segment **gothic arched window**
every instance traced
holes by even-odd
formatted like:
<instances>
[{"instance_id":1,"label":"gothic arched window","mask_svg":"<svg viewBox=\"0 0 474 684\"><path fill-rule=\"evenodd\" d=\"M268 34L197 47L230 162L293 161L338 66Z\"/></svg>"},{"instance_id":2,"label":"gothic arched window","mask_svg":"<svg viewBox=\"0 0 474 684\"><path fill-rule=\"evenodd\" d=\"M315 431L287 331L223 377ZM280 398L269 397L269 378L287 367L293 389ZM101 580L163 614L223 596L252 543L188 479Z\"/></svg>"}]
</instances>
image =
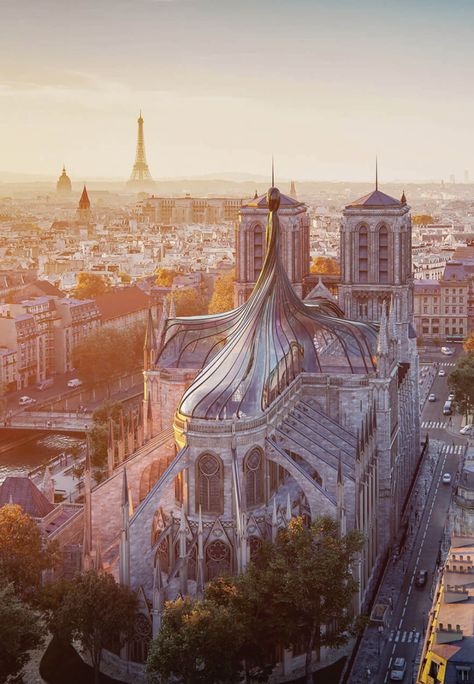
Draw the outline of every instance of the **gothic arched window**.
<instances>
[{"instance_id":1,"label":"gothic arched window","mask_svg":"<svg viewBox=\"0 0 474 684\"><path fill-rule=\"evenodd\" d=\"M388 231L386 226L382 226L379 231L379 283L388 283Z\"/></svg>"},{"instance_id":2,"label":"gothic arched window","mask_svg":"<svg viewBox=\"0 0 474 684\"><path fill-rule=\"evenodd\" d=\"M359 282L364 283L368 283L368 230L366 226L362 226L359 231L359 261L358 268Z\"/></svg>"},{"instance_id":3,"label":"gothic arched window","mask_svg":"<svg viewBox=\"0 0 474 684\"><path fill-rule=\"evenodd\" d=\"M246 456L244 463L245 484L246 498L246 504L248 508L254 507L264 503L264 460L262 452L258 449L254 449Z\"/></svg>"},{"instance_id":4,"label":"gothic arched window","mask_svg":"<svg viewBox=\"0 0 474 684\"><path fill-rule=\"evenodd\" d=\"M206 549L206 556L207 578L209 580L219 576L231 574L231 549L227 544L220 540L214 540Z\"/></svg>"},{"instance_id":5,"label":"gothic arched window","mask_svg":"<svg viewBox=\"0 0 474 684\"><path fill-rule=\"evenodd\" d=\"M265 235L263 225L257 224L253 229L253 271L252 278L255 282L257 280L262 268L265 255Z\"/></svg>"},{"instance_id":6,"label":"gothic arched window","mask_svg":"<svg viewBox=\"0 0 474 684\"><path fill-rule=\"evenodd\" d=\"M197 463L196 512L201 504L202 513L219 514L223 513L223 466L221 460L212 454L206 453L201 456Z\"/></svg>"}]
</instances>

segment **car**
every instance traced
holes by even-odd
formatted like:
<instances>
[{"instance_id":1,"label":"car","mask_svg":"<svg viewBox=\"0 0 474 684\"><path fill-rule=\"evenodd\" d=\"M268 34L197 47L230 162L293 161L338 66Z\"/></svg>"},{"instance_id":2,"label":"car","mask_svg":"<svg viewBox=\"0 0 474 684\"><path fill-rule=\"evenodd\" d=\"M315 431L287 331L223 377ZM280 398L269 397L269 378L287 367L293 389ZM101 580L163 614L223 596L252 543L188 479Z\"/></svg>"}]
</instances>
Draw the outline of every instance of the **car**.
<instances>
[{"instance_id":1,"label":"car","mask_svg":"<svg viewBox=\"0 0 474 684\"><path fill-rule=\"evenodd\" d=\"M444 369L440 369L438 372L438 376L443 377L446 375L446 371Z\"/></svg>"},{"instance_id":2,"label":"car","mask_svg":"<svg viewBox=\"0 0 474 684\"><path fill-rule=\"evenodd\" d=\"M19 406L26 406L31 405L36 403L36 399L33 398L25 395L25 396L20 397L19 402Z\"/></svg>"},{"instance_id":3,"label":"car","mask_svg":"<svg viewBox=\"0 0 474 684\"><path fill-rule=\"evenodd\" d=\"M444 473L442 477L442 480L443 484L450 484L452 479L450 473Z\"/></svg>"},{"instance_id":4,"label":"car","mask_svg":"<svg viewBox=\"0 0 474 684\"><path fill-rule=\"evenodd\" d=\"M437 399L436 395L432 393L428 395L428 401L433 402L435 402Z\"/></svg>"},{"instance_id":5,"label":"car","mask_svg":"<svg viewBox=\"0 0 474 684\"><path fill-rule=\"evenodd\" d=\"M401 657L397 657L394 662L390 674L390 681L403 681L406 673L407 668L407 664L405 658Z\"/></svg>"},{"instance_id":6,"label":"car","mask_svg":"<svg viewBox=\"0 0 474 684\"><path fill-rule=\"evenodd\" d=\"M455 397L455 393L451 392L448 396L448 400L450 401L454 401Z\"/></svg>"},{"instance_id":7,"label":"car","mask_svg":"<svg viewBox=\"0 0 474 684\"><path fill-rule=\"evenodd\" d=\"M440 350L443 355L453 355L454 351L448 347L441 347L441 350Z\"/></svg>"},{"instance_id":8,"label":"car","mask_svg":"<svg viewBox=\"0 0 474 684\"><path fill-rule=\"evenodd\" d=\"M53 378L49 378L45 380L44 380L37 385L37 389L41 391L43 391L50 388L54 385L54 381Z\"/></svg>"},{"instance_id":9,"label":"car","mask_svg":"<svg viewBox=\"0 0 474 684\"><path fill-rule=\"evenodd\" d=\"M464 435L468 435L469 434L473 431L474 427L474 425L470 424L468 424L463 427L463 428L460 429L460 434Z\"/></svg>"},{"instance_id":10,"label":"car","mask_svg":"<svg viewBox=\"0 0 474 684\"><path fill-rule=\"evenodd\" d=\"M425 570L419 570L416 575L415 580L414 579L415 586L420 588L425 586L427 582L428 576L428 572Z\"/></svg>"},{"instance_id":11,"label":"car","mask_svg":"<svg viewBox=\"0 0 474 684\"><path fill-rule=\"evenodd\" d=\"M83 383L80 379L76 378L72 378L74 379L70 379L67 383L67 386L70 388L75 388L81 386Z\"/></svg>"}]
</instances>

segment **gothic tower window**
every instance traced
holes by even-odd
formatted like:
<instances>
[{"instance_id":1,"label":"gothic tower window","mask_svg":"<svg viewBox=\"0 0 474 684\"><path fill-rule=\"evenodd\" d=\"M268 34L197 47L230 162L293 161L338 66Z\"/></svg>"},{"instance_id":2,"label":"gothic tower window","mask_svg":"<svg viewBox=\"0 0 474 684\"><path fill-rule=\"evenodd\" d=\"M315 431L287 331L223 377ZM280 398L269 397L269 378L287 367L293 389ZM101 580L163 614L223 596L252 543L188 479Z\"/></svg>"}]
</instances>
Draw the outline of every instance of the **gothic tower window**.
<instances>
[{"instance_id":1,"label":"gothic tower window","mask_svg":"<svg viewBox=\"0 0 474 684\"><path fill-rule=\"evenodd\" d=\"M382 226L379 231L379 283L388 283L388 231L386 226Z\"/></svg>"},{"instance_id":2,"label":"gothic tower window","mask_svg":"<svg viewBox=\"0 0 474 684\"><path fill-rule=\"evenodd\" d=\"M364 283L368 283L368 230L366 226L362 226L359 231L359 264L358 268L359 270L359 282Z\"/></svg>"},{"instance_id":3,"label":"gothic tower window","mask_svg":"<svg viewBox=\"0 0 474 684\"><path fill-rule=\"evenodd\" d=\"M265 237L263 225L257 224L253 230L253 256L254 254L252 280L255 281L257 280L263 265L265 253Z\"/></svg>"},{"instance_id":4,"label":"gothic tower window","mask_svg":"<svg viewBox=\"0 0 474 684\"><path fill-rule=\"evenodd\" d=\"M221 540L214 540L206 549L207 580L210 580L216 577L230 574L231 570L231 548Z\"/></svg>"},{"instance_id":5,"label":"gothic tower window","mask_svg":"<svg viewBox=\"0 0 474 684\"><path fill-rule=\"evenodd\" d=\"M247 508L256 507L264 502L264 461L262 453L259 449L254 449L246 456L244 463L246 502Z\"/></svg>"},{"instance_id":6,"label":"gothic tower window","mask_svg":"<svg viewBox=\"0 0 474 684\"><path fill-rule=\"evenodd\" d=\"M196 512L201 504L202 513L219 514L223 513L223 468L221 460L217 457L208 453L202 455L197 463Z\"/></svg>"}]
</instances>

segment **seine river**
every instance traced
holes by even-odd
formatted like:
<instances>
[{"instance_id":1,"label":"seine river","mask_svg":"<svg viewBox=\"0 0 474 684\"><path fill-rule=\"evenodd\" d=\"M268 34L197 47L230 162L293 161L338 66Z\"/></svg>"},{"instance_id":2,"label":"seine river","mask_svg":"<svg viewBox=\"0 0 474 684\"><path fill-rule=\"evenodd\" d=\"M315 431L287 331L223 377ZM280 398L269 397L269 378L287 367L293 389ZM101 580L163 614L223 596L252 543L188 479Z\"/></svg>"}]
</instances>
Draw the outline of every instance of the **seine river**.
<instances>
[{"instance_id":1,"label":"seine river","mask_svg":"<svg viewBox=\"0 0 474 684\"><path fill-rule=\"evenodd\" d=\"M29 471L37 466L45 463L59 454L70 450L72 446L83 444L84 439L77 436L58 433L33 433L27 430L0 430L0 484L9 475L27 475Z\"/></svg>"}]
</instances>

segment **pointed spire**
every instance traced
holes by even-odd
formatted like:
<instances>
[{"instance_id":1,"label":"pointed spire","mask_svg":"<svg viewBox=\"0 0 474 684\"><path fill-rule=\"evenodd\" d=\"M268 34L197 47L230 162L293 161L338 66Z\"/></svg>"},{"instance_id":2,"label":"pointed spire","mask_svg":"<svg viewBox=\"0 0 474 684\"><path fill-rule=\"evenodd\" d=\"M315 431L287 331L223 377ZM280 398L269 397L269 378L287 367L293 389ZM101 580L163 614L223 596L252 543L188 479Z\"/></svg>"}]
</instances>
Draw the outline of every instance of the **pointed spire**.
<instances>
[{"instance_id":1,"label":"pointed spire","mask_svg":"<svg viewBox=\"0 0 474 684\"><path fill-rule=\"evenodd\" d=\"M199 505L198 522L198 559L204 559L203 544L203 528L202 517L201 504Z\"/></svg>"},{"instance_id":2,"label":"pointed spire","mask_svg":"<svg viewBox=\"0 0 474 684\"><path fill-rule=\"evenodd\" d=\"M119 553L119 576L121 585L126 586L130 586L130 543L129 539L130 515L130 495L127 477L126 469L124 466L123 470L122 493L122 500L121 504L122 514L122 526L120 538Z\"/></svg>"},{"instance_id":3,"label":"pointed spire","mask_svg":"<svg viewBox=\"0 0 474 684\"><path fill-rule=\"evenodd\" d=\"M254 195L254 200L258 198L258 193L256 188Z\"/></svg>"},{"instance_id":4,"label":"pointed spire","mask_svg":"<svg viewBox=\"0 0 474 684\"><path fill-rule=\"evenodd\" d=\"M156 340L155 331L151 307L150 307L148 311L148 316L144 344L144 370L148 370L153 367L155 358L156 346Z\"/></svg>"},{"instance_id":5,"label":"pointed spire","mask_svg":"<svg viewBox=\"0 0 474 684\"><path fill-rule=\"evenodd\" d=\"M290 186L290 197L294 198L292 199L297 199L297 195L296 191L295 182L296 181L292 180Z\"/></svg>"},{"instance_id":6,"label":"pointed spire","mask_svg":"<svg viewBox=\"0 0 474 684\"><path fill-rule=\"evenodd\" d=\"M129 491L128 484L126 467L123 468L122 491L122 506L127 506L127 510L129 506Z\"/></svg>"},{"instance_id":7,"label":"pointed spire","mask_svg":"<svg viewBox=\"0 0 474 684\"><path fill-rule=\"evenodd\" d=\"M406 195L405 194L404 190L403 190L400 202L401 202L402 205L406 205L407 203Z\"/></svg>"},{"instance_id":8,"label":"pointed spire","mask_svg":"<svg viewBox=\"0 0 474 684\"><path fill-rule=\"evenodd\" d=\"M378 159L376 154L375 163L375 188L377 192L378 190Z\"/></svg>"},{"instance_id":9,"label":"pointed spire","mask_svg":"<svg viewBox=\"0 0 474 684\"><path fill-rule=\"evenodd\" d=\"M90 202L85 184L84 184L82 193L79 202L79 208L82 209L90 209Z\"/></svg>"},{"instance_id":10,"label":"pointed spire","mask_svg":"<svg viewBox=\"0 0 474 684\"><path fill-rule=\"evenodd\" d=\"M272 520L271 519L272 533L272 542L275 542L276 540L278 528L277 508L276 501L276 496L274 496L273 499Z\"/></svg>"},{"instance_id":11,"label":"pointed spire","mask_svg":"<svg viewBox=\"0 0 474 684\"><path fill-rule=\"evenodd\" d=\"M290 493L288 490L287 494L286 513L286 518L288 523L289 523L292 517L292 505L291 500Z\"/></svg>"},{"instance_id":12,"label":"pointed spire","mask_svg":"<svg viewBox=\"0 0 474 684\"><path fill-rule=\"evenodd\" d=\"M99 538L96 545L95 569L98 573L102 572L104 568L103 567L103 563L101 545L100 538Z\"/></svg>"},{"instance_id":13,"label":"pointed spire","mask_svg":"<svg viewBox=\"0 0 474 684\"><path fill-rule=\"evenodd\" d=\"M338 462L337 481L337 485L339 486L343 485L343 479L342 458L342 453L340 449L339 454Z\"/></svg>"},{"instance_id":14,"label":"pointed spire","mask_svg":"<svg viewBox=\"0 0 474 684\"><path fill-rule=\"evenodd\" d=\"M196 588L196 593L199 598L203 596L204 590L204 561L203 528L201 508L201 505L199 505L198 524L198 530L197 534L198 538L197 544L198 548L197 557L197 565Z\"/></svg>"},{"instance_id":15,"label":"pointed spire","mask_svg":"<svg viewBox=\"0 0 474 684\"><path fill-rule=\"evenodd\" d=\"M109 478L112 474L114 469L115 463L115 449L114 430L114 426L112 418L109 418L109 424L107 450L107 458L108 472Z\"/></svg>"},{"instance_id":16,"label":"pointed spire","mask_svg":"<svg viewBox=\"0 0 474 684\"><path fill-rule=\"evenodd\" d=\"M83 541L83 570L87 571L92 568L92 517L91 494L91 464L89 448L89 439L87 436L86 443L86 452L84 472L84 518Z\"/></svg>"},{"instance_id":17,"label":"pointed spire","mask_svg":"<svg viewBox=\"0 0 474 684\"><path fill-rule=\"evenodd\" d=\"M170 296L169 318L172 319L176 318L176 314L174 297L174 293L173 289L171 289Z\"/></svg>"},{"instance_id":18,"label":"pointed spire","mask_svg":"<svg viewBox=\"0 0 474 684\"><path fill-rule=\"evenodd\" d=\"M384 355L388 354L389 349L388 336L388 324L386 310L386 305L385 300L382 304L382 313L380 323L378 339L377 344L377 350L379 355Z\"/></svg>"},{"instance_id":19,"label":"pointed spire","mask_svg":"<svg viewBox=\"0 0 474 684\"><path fill-rule=\"evenodd\" d=\"M123 411L121 407L120 411L119 422L119 430L118 453L118 461L120 465L125 459L125 437L124 418Z\"/></svg>"},{"instance_id":20,"label":"pointed spire","mask_svg":"<svg viewBox=\"0 0 474 684\"><path fill-rule=\"evenodd\" d=\"M388 324L389 338L394 341L398 340L397 339L396 320L395 302L392 294L390 301L389 311L388 318Z\"/></svg>"}]
</instances>

